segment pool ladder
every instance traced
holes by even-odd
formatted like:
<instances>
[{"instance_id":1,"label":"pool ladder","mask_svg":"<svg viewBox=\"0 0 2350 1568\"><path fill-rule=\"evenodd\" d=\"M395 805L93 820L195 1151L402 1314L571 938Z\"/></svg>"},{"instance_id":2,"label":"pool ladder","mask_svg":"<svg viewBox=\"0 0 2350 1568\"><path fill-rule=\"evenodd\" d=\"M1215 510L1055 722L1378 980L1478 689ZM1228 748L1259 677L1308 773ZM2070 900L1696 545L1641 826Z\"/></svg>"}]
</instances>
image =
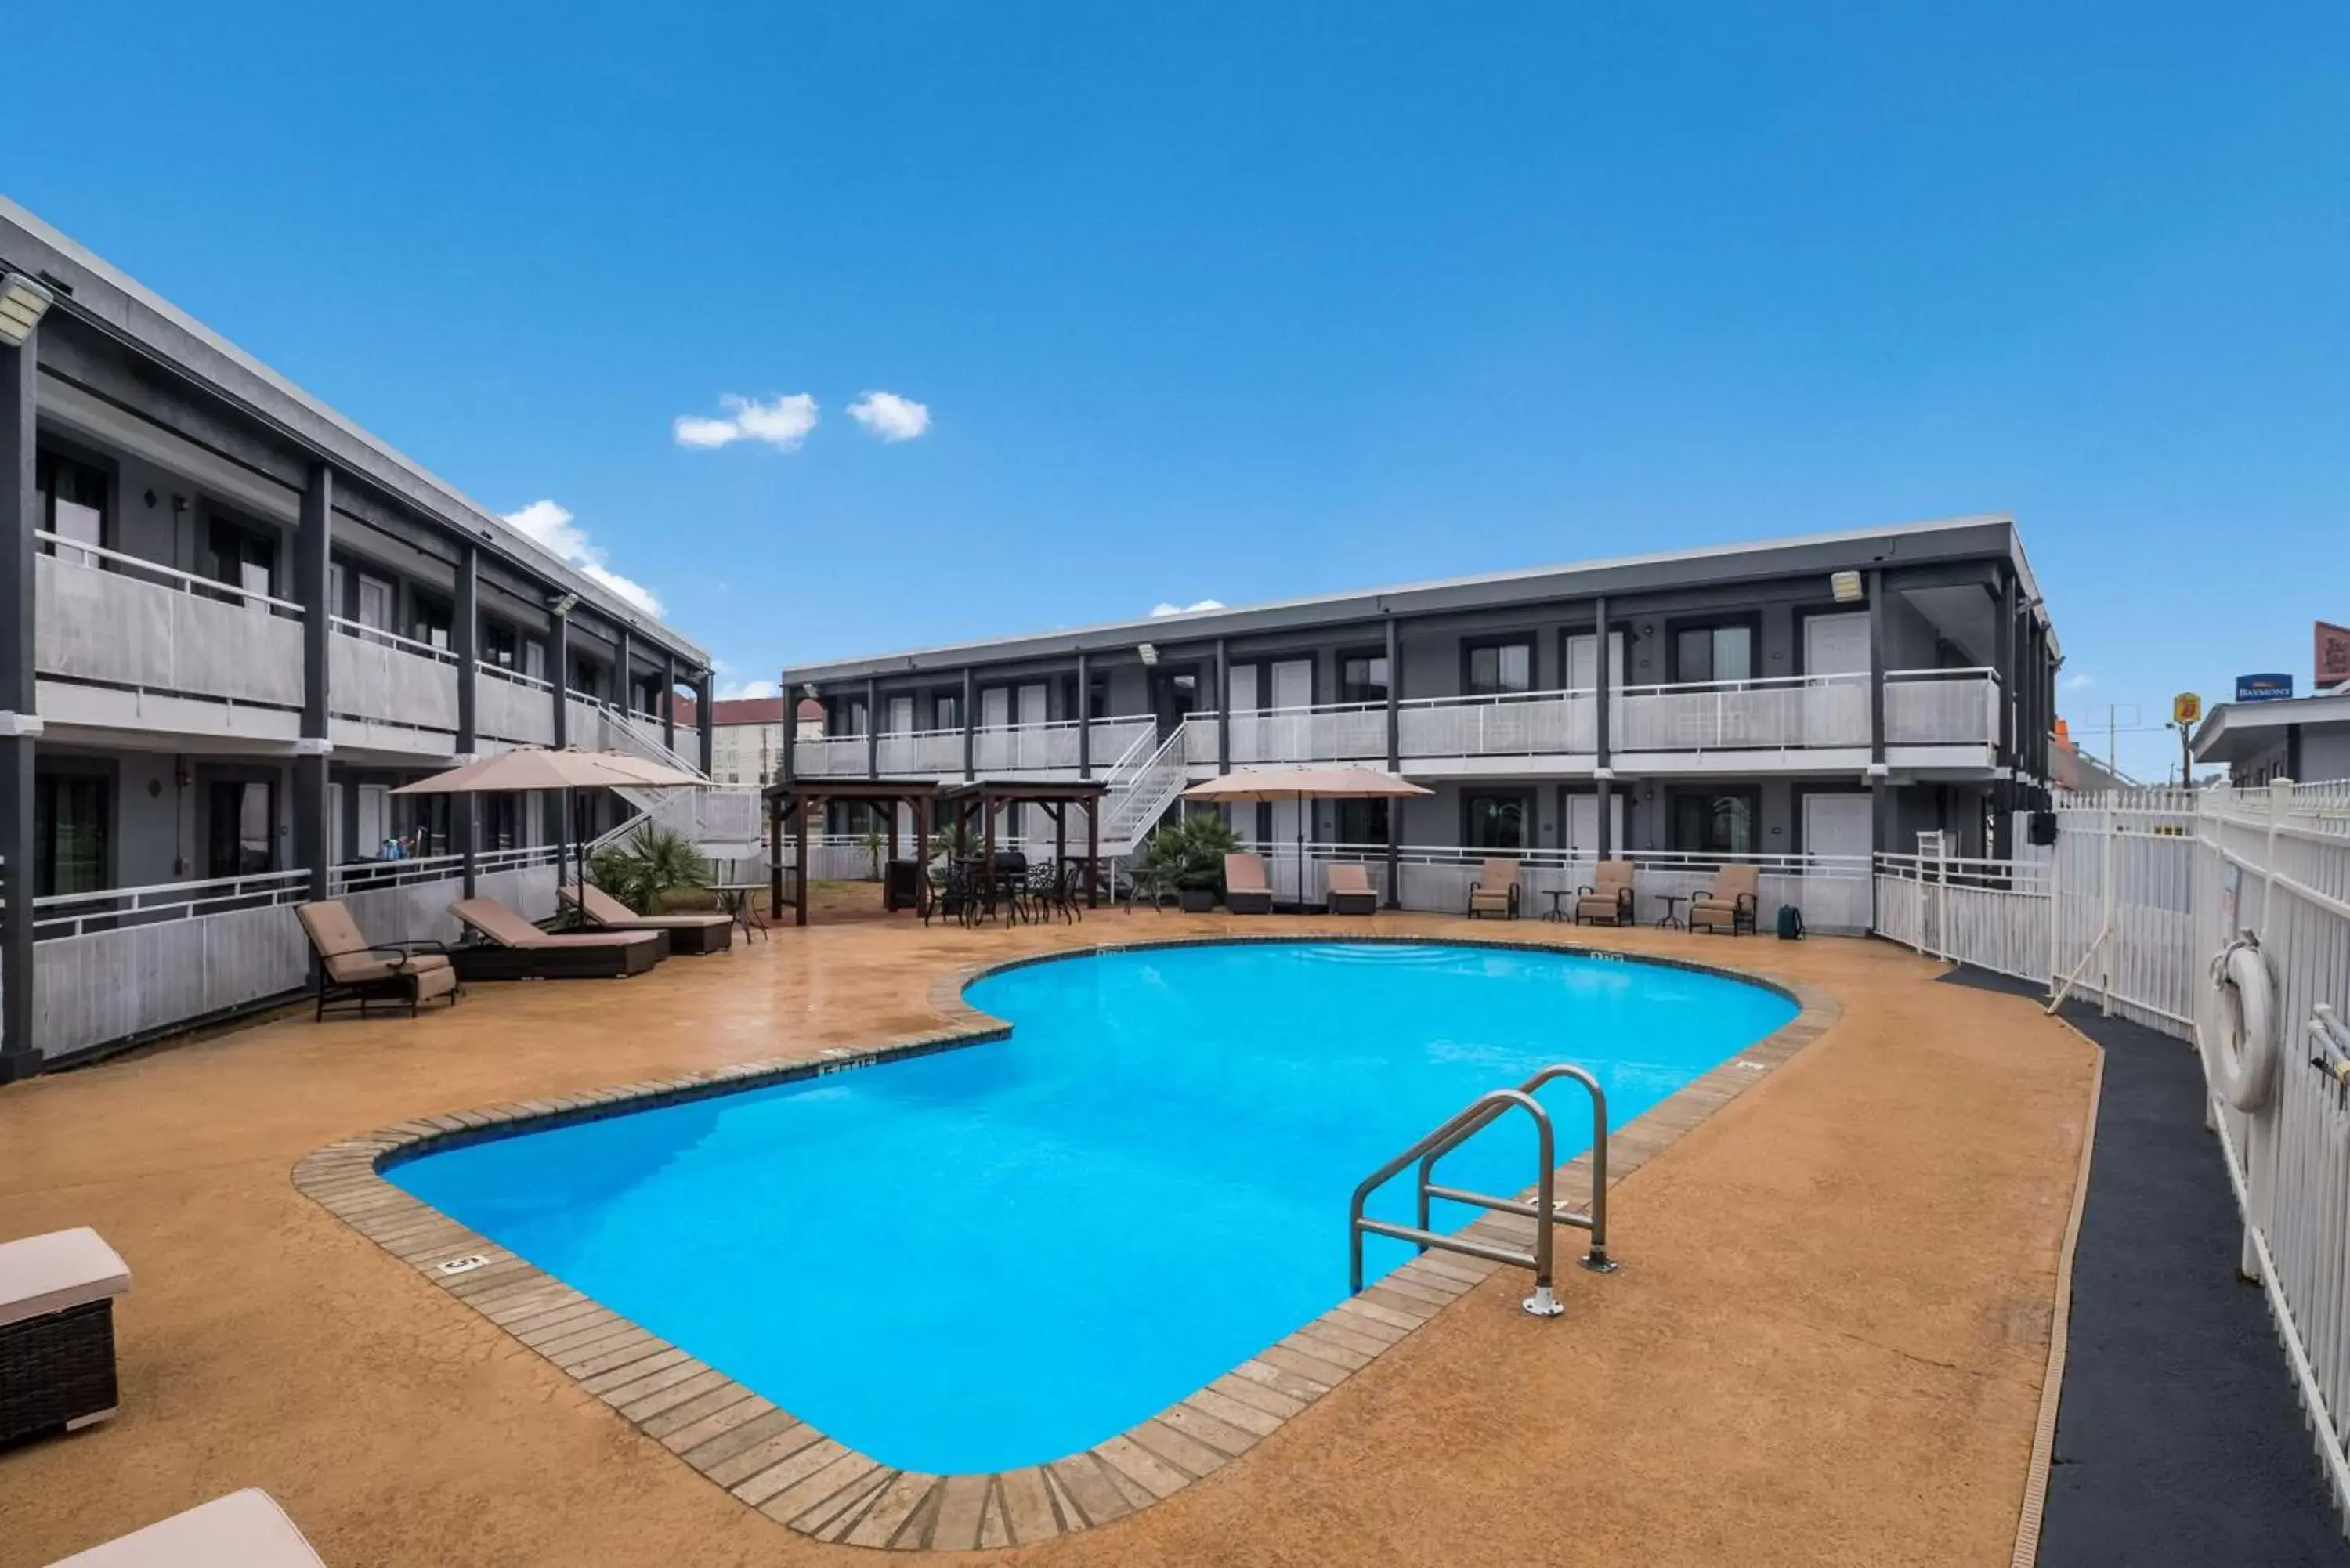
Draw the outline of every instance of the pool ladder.
<instances>
[{"instance_id":1,"label":"pool ladder","mask_svg":"<svg viewBox=\"0 0 2350 1568\"><path fill-rule=\"evenodd\" d=\"M1580 1261L1584 1268L1602 1274L1617 1269L1606 1248L1607 1117L1604 1091L1590 1072L1564 1063L1544 1068L1515 1088L1489 1091L1367 1177L1354 1191L1350 1209L1351 1291L1358 1294L1364 1289L1364 1236L1377 1234L1414 1242L1423 1252L1430 1247L1530 1269L1534 1274L1534 1293L1522 1303L1528 1314L1549 1318L1565 1311L1553 1293L1553 1232L1555 1226L1572 1226L1590 1232L1591 1248ZM1523 1108L1536 1125L1538 1167L1533 1203L1439 1184L1432 1178L1437 1161L1514 1108ZM1592 1104L1591 1190L1587 1211L1567 1210L1554 1202L1555 1143L1551 1116L1534 1096L1536 1091L1560 1077L1575 1080L1587 1091ZM1437 1198L1535 1220L1531 1252L1463 1234L1445 1234L1430 1229L1430 1204ZM1407 1226L1366 1216L1365 1208L1370 1195L1417 1158L1417 1226Z\"/></svg>"}]
</instances>

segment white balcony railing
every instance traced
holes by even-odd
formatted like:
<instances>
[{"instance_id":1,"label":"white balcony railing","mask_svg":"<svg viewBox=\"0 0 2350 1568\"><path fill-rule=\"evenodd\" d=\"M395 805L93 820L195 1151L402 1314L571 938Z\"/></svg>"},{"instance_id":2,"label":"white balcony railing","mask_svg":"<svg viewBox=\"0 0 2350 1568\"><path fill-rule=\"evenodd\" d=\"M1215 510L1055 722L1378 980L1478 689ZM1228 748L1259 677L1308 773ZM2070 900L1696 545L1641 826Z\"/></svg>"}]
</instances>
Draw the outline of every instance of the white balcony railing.
<instances>
[{"instance_id":1,"label":"white balcony railing","mask_svg":"<svg viewBox=\"0 0 2350 1568\"><path fill-rule=\"evenodd\" d=\"M328 707L333 717L452 735L458 726L459 660L445 649L335 616L328 648Z\"/></svg>"},{"instance_id":2,"label":"white balcony railing","mask_svg":"<svg viewBox=\"0 0 2350 1568\"><path fill-rule=\"evenodd\" d=\"M1614 749L1632 753L1866 748L1869 743L1868 676L1863 674L1627 688L1616 695L1620 716L1611 728Z\"/></svg>"},{"instance_id":3,"label":"white balcony railing","mask_svg":"<svg viewBox=\"0 0 2350 1568\"><path fill-rule=\"evenodd\" d=\"M1403 701L1397 705L1399 753L1405 758L1524 756L1596 753L1596 692L1579 690Z\"/></svg>"},{"instance_id":4,"label":"white balcony railing","mask_svg":"<svg viewBox=\"0 0 2350 1568\"><path fill-rule=\"evenodd\" d=\"M1987 669L1888 671L1886 687L1886 739L1888 745L1996 745L2000 735L2001 686L1995 672Z\"/></svg>"},{"instance_id":5,"label":"white balcony railing","mask_svg":"<svg viewBox=\"0 0 2350 1568\"><path fill-rule=\"evenodd\" d=\"M36 557L36 668L38 674L147 692L166 693L299 710L305 691L300 607L265 594L226 585L110 550L77 545L43 531L36 536L60 547L61 554Z\"/></svg>"},{"instance_id":6,"label":"white balcony railing","mask_svg":"<svg viewBox=\"0 0 2350 1568\"><path fill-rule=\"evenodd\" d=\"M519 744L550 745L554 735L552 686L547 681L494 663L476 660L476 727L478 734Z\"/></svg>"},{"instance_id":7,"label":"white balcony railing","mask_svg":"<svg viewBox=\"0 0 2350 1568\"><path fill-rule=\"evenodd\" d=\"M961 775L965 764L965 734L961 728L880 733L868 752L868 737L863 734L795 740L793 771L799 777L865 776L871 767L887 778ZM1045 723L978 728L971 733L971 762L977 774L1075 773L1080 764L1078 723L1073 720ZM1093 720L1089 745L1091 764L1097 773L1107 768L1140 737L1155 732L1155 721L1146 714Z\"/></svg>"}]
</instances>

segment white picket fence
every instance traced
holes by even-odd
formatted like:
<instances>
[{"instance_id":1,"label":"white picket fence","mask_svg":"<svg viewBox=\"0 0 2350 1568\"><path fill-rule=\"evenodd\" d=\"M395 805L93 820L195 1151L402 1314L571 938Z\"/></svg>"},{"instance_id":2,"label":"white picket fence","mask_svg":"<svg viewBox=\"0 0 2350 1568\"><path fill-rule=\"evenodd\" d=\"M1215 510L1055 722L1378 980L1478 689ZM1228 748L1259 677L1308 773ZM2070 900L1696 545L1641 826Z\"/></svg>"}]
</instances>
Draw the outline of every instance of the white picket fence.
<instances>
[{"instance_id":1,"label":"white picket fence","mask_svg":"<svg viewBox=\"0 0 2350 1568\"><path fill-rule=\"evenodd\" d=\"M2239 931L2256 935L2274 981L2281 1060L2269 1096L2256 1110L2239 1110L2213 1090L2207 1119L2219 1136L2246 1228L2241 1271L2262 1285L2317 1452L2345 1521L2350 1515L2350 1091L2321 1066L2330 1058L2314 1019L2321 1005L2350 1021L2350 786L2282 784L2262 791L2137 792L2070 800L2060 808L2055 847L2034 862L1965 861L1929 854L1878 857L1876 933L1935 956L2025 979L2196 1044L2210 1085L2219 1083L2224 1028L2211 963Z\"/></svg>"}]
</instances>

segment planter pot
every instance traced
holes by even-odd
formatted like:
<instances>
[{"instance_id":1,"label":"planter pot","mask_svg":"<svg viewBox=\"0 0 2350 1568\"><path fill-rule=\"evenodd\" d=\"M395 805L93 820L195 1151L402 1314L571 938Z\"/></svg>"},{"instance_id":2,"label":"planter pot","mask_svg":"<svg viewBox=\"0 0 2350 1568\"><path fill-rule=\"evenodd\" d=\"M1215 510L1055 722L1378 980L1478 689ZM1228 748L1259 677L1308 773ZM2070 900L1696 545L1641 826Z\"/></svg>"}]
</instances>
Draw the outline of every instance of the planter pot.
<instances>
[{"instance_id":1,"label":"planter pot","mask_svg":"<svg viewBox=\"0 0 2350 1568\"><path fill-rule=\"evenodd\" d=\"M1184 888L1179 890L1180 907L1184 913L1200 914L1212 912L1216 903L1215 890L1205 888Z\"/></svg>"}]
</instances>

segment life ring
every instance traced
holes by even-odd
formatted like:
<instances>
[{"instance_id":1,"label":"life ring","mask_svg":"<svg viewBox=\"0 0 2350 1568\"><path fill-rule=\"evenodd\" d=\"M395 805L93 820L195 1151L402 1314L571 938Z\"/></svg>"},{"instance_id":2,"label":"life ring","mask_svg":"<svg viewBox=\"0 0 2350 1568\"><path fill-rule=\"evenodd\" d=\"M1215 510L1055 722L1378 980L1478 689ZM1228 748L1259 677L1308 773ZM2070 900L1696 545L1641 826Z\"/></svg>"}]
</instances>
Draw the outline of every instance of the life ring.
<instances>
[{"instance_id":1,"label":"life ring","mask_svg":"<svg viewBox=\"0 0 2350 1568\"><path fill-rule=\"evenodd\" d=\"M2217 1067L2218 1087L2229 1103L2240 1111L2257 1111L2269 1100L2278 1054L2274 1023L2273 988L2270 970L2255 939L2248 935L2230 944L2212 964L2212 977L2218 998L2220 1028Z\"/></svg>"}]
</instances>

